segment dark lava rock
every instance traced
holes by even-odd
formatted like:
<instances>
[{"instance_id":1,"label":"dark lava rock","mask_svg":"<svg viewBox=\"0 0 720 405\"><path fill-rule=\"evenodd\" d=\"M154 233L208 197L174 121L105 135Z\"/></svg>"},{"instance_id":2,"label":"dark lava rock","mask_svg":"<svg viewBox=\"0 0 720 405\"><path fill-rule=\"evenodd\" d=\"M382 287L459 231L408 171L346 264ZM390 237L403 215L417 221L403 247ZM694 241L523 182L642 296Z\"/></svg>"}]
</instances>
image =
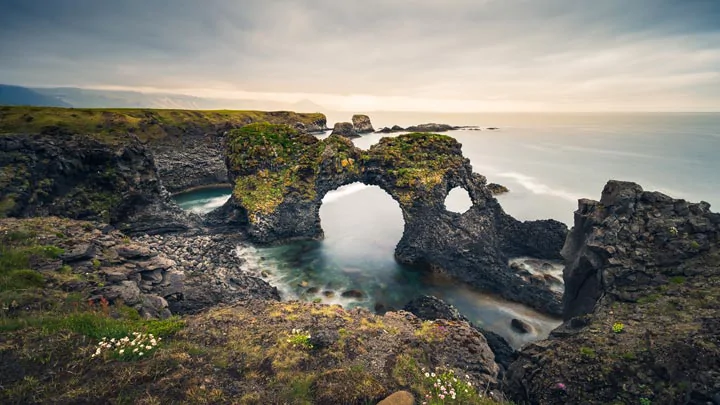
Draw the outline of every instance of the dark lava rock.
<instances>
[{"instance_id":1,"label":"dark lava rock","mask_svg":"<svg viewBox=\"0 0 720 405\"><path fill-rule=\"evenodd\" d=\"M379 133L392 133L393 131L392 129L387 127L384 127L377 131Z\"/></svg>"},{"instance_id":2,"label":"dark lava rock","mask_svg":"<svg viewBox=\"0 0 720 405\"><path fill-rule=\"evenodd\" d=\"M407 132L444 132L461 128L459 127L453 126L445 124L427 123L428 124L422 124L414 126L411 126L406 129Z\"/></svg>"},{"instance_id":3,"label":"dark lava rock","mask_svg":"<svg viewBox=\"0 0 720 405\"><path fill-rule=\"evenodd\" d=\"M531 333L533 330L532 326L523 321L516 318L511 319L511 327L517 332L521 334L524 334Z\"/></svg>"},{"instance_id":4,"label":"dark lava rock","mask_svg":"<svg viewBox=\"0 0 720 405\"><path fill-rule=\"evenodd\" d=\"M489 130L497 130L500 128L494 127L489 127L485 129Z\"/></svg>"},{"instance_id":5,"label":"dark lava rock","mask_svg":"<svg viewBox=\"0 0 720 405\"><path fill-rule=\"evenodd\" d=\"M493 195L498 195L503 194L509 192L508 188L502 185L494 183L489 183L487 186Z\"/></svg>"},{"instance_id":6,"label":"dark lava rock","mask_svg":"<svg viewBox=\"0 0 720 405\"><path fill-rule=\"evenodd\" d=\"M340 122L336 123L331 134L332 135L339 135L346 138L356 138L360 136L354 128L352 123L346 122Z\"/></svg>"},{"instance_id":7,"label":"dark lava rock","mask_svg":"<svg viewBox=\"0 0 720 405\"><path fill-rule=\"evenodd\" d=\"M366 115L361 115L357 114L352 116L352 123L353 127L358 134L369 133L374 132L374 129L371 123L370 118Z\"/></svg>"},{"instance_id":8,"label":"dark lava rock","mask_svg":"<svg viewBox=\"0 0 720 405\"><path fill-rule=\"evenodd\" d=\"M645 398L655 404L706 404L720 389L720 300L707 300L709 296L717 297L720 291L720 214L710 212L708 203L693 204L658 193L645 191L637 184L611 180L604 188L600 202L585 199L579 201L572 230L563 249L565 260L564 324L552 332L548 340L526 346L506 374L505 392L517 403L577 404L637 403L639 398ZM556 387L560 381L568 387L560 396Z\"/></svg>"},{"instance_id":9,"label":"dark lava rock","mask_svg":"<svg viewBox=\"0 0 720 405\"><path fill-rule=\"evenodd\" d=\"M352 298L361 299L365 297L365 295L362 291L358 290L347 290L342 293L341 296L347 298Z\"/></svg>"}]
</instances>

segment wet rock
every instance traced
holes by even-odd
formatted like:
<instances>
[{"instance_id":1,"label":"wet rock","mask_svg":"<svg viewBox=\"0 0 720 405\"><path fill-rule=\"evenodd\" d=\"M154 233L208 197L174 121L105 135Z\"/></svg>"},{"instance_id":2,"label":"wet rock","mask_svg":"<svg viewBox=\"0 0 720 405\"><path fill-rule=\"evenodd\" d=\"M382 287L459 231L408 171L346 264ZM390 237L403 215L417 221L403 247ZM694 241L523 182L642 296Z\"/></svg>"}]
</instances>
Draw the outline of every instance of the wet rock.
<instances>
[{"instance_id":1,"label":"wet rock","mask_svg":"<svg viewBox=\"0 0 720 405\"><path fill-rule=\"evenodd\" d=\"M341 295L342 297L347 298L352 298L361 299L365 297L365 295L362 291L352 289L354 290L350 290L344 291Z\"/></svg>"},{"instance_id":2,"label":"wet rock","mask_svg":"<svg viewBox=\"0 0 720 405\"><path fill-rule=\"evenodd\" d=\"M372 125L369 116L357 114L352 116L352 124L354 129L358 134L369 133L374 132L374 129Z\"/></svg>"},{"instance_id":3,"label":"wet rock","mask_svg":"<svg viewBox=\"0 0 720 405\"><path fill-rule=\"evenodd\" d=\"M516 318L512 318L511 323L510 322L512 329L521 334L526 334L534 332L532 326L527 323L526 322Z\"/></svg>"},{"instance_id":4,"label":"wet rock","mask_svg":"<svg viewBox=\"0 0 720 405\"><path fill-rule=\"evenodd\" d=\"M307 295L308 294L312 294L310 295L317 294L319 292L319 288L317 287L312 287L306 290Z\"/></svg>"},{"instance_id":5,"label":"wet rock","mask_svg":"<svg viewBox=\"0 0 720 405\"><path fill-rule=\"evenodd\" d=\"M333 291L327 290L322 292L322 295L328 298L333 298L335 296L335 292Z\"/></svg>"}]
</instances>

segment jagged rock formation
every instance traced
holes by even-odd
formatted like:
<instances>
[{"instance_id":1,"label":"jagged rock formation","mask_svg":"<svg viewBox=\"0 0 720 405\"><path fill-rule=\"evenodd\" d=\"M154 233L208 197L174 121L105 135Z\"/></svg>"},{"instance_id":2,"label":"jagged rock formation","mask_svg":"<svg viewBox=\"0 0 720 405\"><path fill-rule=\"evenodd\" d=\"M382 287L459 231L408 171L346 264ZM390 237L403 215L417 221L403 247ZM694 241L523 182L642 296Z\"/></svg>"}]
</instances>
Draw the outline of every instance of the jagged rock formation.
<instances>
[{"instance_id":1,"label":"jagged rock formation","mask_svg":"<svg viewBox=\"0 0 720 405\"><path fill-rule=\"evenodd\" d=\"M127 136L121 141L101 141L90 136L69 134L60 129L37 135L0 135L0 216L25 217L55 215L77 219L100 220L117 226L130 233L146 232L159 233L188 229L192 222L192 217L185 213L171 201L169 194L161 186L152 156L135 136Z\"/></svg>"},{"instance_id":2,"label":"jagged rock formation","mask_svg":"<svg viewBox=\"0 0 720 405\"><path fill-rule=\"evenodd\" d=\"M361 115L357 114L352 116L352 123L355 130L358 134L369 133L374 132L374 129L371 123L370 118L366 115Z\"/></svg>"},{"instance_id":3,"label":"jagged rock formation","mask_svg":"<svg viewBox=\"0 0 720 405\"><path fill-rule=\"evenodd\" d=\"M562 251L566 261L564 307L565 323L553 332L548 340L527 346L507 374L507 390L517 403L565 404L570 403L605 404L609 403L696 404L720 403L720 244L720 214L710 212L708 203L693 204L655 192L647 192L635 183L611 181L604 188L600 202L582 199L575 214L575 223Z\"/></svg>"},{"instance_id":4,"label":"jagged rock formation","mask_svg":"<svg viewBox=\"0 0 720 405\"><path fill-rule=\"evenodd\" d=\"M395 253L397 261L422 266L433 271L444 272L477 287L496 292L509 299L529 305L551 314L561 314L560 295L543 286L525 280L508 267L507 255L528 255L550 259L557 259L567 231L564 225L555 221L520 222L505 214L486 186L486 178L473 172L469 160L462 156L459 143L450 137L434 134L408 134L393 138L384 138L366 152L355 148L349 140L333 135L321 141L284 126L253 124L227 134L228 171L235 184L233 196L221 213L225 222L244 225L251 240L262 243L270 243L299 238L318 238L323 236L319 215L320 205L325 194L343 185L358 182L379 186L399 203L405 222L405 231ZM450 190L456 187L467 189L474 206L462 215L445 210L444 202Z\"/></svg>"},{"instance_id":5,"label":"jagged rock formation","mask_svg":"<svg viewBox=\"0 0 720 405\"><path fill-rule=\"evenodd\" d=\"M335 124L331 135L338 135L347 138L356 138L360 136L354 127L352 123L346 122L340 122Z\"/></svg>"}]
</instances>

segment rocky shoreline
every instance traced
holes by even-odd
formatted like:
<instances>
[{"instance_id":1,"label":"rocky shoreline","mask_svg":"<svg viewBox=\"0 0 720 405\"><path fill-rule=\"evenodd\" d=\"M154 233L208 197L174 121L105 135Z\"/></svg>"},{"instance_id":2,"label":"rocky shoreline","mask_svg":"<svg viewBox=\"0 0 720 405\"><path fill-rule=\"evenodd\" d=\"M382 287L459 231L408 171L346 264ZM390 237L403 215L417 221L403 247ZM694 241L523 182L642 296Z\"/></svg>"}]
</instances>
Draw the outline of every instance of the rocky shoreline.
<instances>
[{"instance_id":1,"label":"rocky shoreline","mask_svg":"<svg viewBox=\"0 0 720 405\"><path fill-rule=\"evenodd\" d=\"M325 124L315 116L297 126L293 113L268 113L271 120L291 120L290 125L250 124L259 117L245 114L208 135L158 124L163 112L128 112L144 118L140 127L127 128L121 116L90 111L91 118L104 120L91 135L65 125L37 128L27 114L64 111L3 107L0 129L0 218L0 239L0 302L0 382L2 403L101 403L125 394L138 401L152 402L150 391L165 393L164 401L222 403L236 397L247 403L284 403L301 397L312 403L375 403L398 390L411 390L417 397L428 391L423 373L443 366L462 374L498 399L504 395L518 403L563 404L567 403L720 404L720 214L710 212L708 203L687 203L627 182L609 181L599 201L580 200L572 231L554 220L520 222L504 213L483 176L475 173L454 139L432 133L386 138L365 152L338 135L321 141L307 134L308 126ZM565 319L549 338L514 352L500 337L469 324L456 310L433 297L423 297L400 311L378 315L326 305L280 301L279 291L253 273L235 248L248 241L271 242L323 235L316 212L325 192L355 181L381 186L400 203L407 227L395 255L400 262L419 264ZM217 160L191 170L223 145L222 161L235 188L230 202L206 218L181 211L171 200L171 192L223 181ZM109 356L98 362L89 355L101 338L132 332L152 328L169 343L154 355L130 364ZM555 280L509 264L507 258L522 256L565 260L563 293ZM467 189L474 206L463 215L448 213L443 207L448 190L458 186ZM151 138L158 128L166 132L161 140ZM300 395L283 387L306 387ZM173 153L186 140L193 146ZM346 389L348 380L358 382L353 390ZM113 378L127 372L127 382Z\"/></svg>"}]
</instances>

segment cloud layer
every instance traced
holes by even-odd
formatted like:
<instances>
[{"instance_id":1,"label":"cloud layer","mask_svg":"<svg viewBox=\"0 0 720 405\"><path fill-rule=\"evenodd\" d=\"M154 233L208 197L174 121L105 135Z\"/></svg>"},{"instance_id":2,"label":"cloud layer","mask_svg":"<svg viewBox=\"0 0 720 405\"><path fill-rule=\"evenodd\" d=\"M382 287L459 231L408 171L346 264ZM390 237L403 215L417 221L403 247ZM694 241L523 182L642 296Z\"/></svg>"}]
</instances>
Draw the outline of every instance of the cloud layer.
<instances>
[{"instance_id":1,"label":"cloud layer","mask_svg":"<svg viewBox=\"0 0 720 405\"><path fill-rule=\"evenodd\" d=\"M410 0L398 1L376 0L350 1L324 0L283 1L191 0L0 0L0 82L37 86L68 85L86 87L144 89L218 97L251 97L295 101L306 98L335 108L465 111L560 110L662 110L695 111L720 110L720 0Z\"/></svg>"}]
</instances>

